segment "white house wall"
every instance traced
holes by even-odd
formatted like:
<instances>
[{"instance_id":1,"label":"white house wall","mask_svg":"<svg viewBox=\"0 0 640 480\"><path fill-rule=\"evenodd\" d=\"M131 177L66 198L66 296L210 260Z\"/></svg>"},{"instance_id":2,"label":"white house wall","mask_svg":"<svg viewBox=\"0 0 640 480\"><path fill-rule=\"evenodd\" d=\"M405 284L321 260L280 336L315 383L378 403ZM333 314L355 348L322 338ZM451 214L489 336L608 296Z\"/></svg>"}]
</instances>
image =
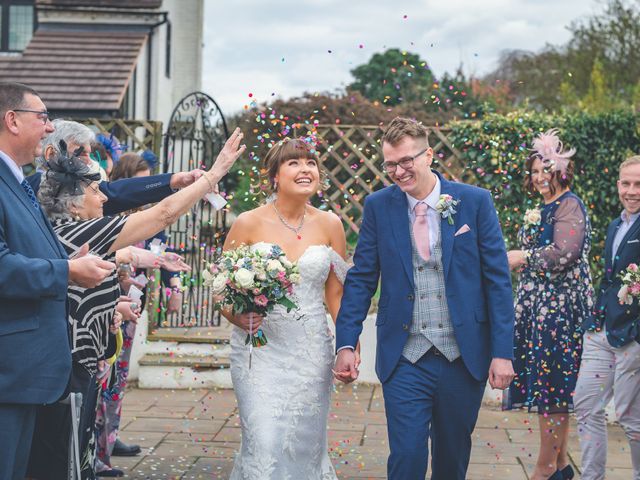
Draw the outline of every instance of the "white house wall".
<instances>
[{"instance_id":1,"label":"white house wall","mask_svg":"<svg viewBox=\"0 0 640 480\"><path fill-rule=\"evenodd\" d=\"M152 91L151 118L160 120L167 125L174 107L183 97L190 93L201 89L203 28L204 14L203 0L164 0L161 10L168 12L172 30L171 47L171 74L169 79L165 74L167 25L163 25L155 29L152 40L153 48L152 79L153 77ZM145 110L135 112L139 116L147 114Z\"/></svg>"}]
</instances>

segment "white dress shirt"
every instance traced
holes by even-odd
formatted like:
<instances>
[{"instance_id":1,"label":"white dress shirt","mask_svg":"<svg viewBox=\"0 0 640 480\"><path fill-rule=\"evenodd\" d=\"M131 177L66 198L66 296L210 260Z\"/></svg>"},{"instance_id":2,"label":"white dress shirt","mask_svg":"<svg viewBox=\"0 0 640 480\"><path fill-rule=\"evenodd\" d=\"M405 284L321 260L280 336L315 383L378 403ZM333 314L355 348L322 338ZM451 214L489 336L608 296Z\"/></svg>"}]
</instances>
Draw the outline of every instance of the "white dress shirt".
<instances>
[{"instance_id":1,"label":"white dress shirt","mask_svg":"<svg viewBox=\"0 0 640 480\"><path fill-rule=\"evenodd\" d=\"M18 183L22 183L25 177L21 167L16 164L7 154L0 150L0 159L7 165L14 175L18 182Z\"/></svg>"},{"instance_id":2,"label":"white dress shirt","mask_svg":"<svg viewBox=\"0 0 640 480\"><path fill-rule=\"evenodd\" d=\"M417 199L406 193L406 195L408 202L409 216L411 225L415 220L415 214L414 210L416 205L421 202L425 203L429 207L427 213L427 217L429 232L429 237L430 251L433 251L440 234L440 214L436 211L436 206L440 198L441 190L441 183L437 175L434 175L436 179L436 183L430 194L425 199Z\"/></svg>"}]
</instances>

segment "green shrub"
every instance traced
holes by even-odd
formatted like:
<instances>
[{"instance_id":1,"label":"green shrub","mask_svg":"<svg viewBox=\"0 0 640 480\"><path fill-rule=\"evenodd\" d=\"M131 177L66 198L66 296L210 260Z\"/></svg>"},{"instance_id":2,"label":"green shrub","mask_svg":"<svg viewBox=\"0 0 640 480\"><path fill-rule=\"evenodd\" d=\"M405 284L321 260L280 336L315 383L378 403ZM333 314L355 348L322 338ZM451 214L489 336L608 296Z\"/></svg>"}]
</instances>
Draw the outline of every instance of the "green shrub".
<instances>
[{"instance_id":1,"label":"green shrub","mask_svg":"<svg viewBox=\"0 0 640 480\"><path fill-rule=\"evenodd\" d=\"M461 162L467 166L465 181L492 190L508 248L517 248L516 233L521 224L524 211L540 203L540 197L532 197L523 189L524 167L535 135L550 128L560 128L560 137L567 147L574 147L577 151L573 158L575 162L575 174L572 189L584 202L588 210L593 229L593 244L591 254L591 264L594 280L601 276L603 265L601 260L607 226L621 211L616 185L619 164L630 155L640 152L640 133L638 129L638 115L625 111L616 111L600 114L570 113L553 115L527 112L516 112L506 115L489 114L481 121L451 123L452 131L449 138L462 155Z\"/></svg>"}]
</instances>

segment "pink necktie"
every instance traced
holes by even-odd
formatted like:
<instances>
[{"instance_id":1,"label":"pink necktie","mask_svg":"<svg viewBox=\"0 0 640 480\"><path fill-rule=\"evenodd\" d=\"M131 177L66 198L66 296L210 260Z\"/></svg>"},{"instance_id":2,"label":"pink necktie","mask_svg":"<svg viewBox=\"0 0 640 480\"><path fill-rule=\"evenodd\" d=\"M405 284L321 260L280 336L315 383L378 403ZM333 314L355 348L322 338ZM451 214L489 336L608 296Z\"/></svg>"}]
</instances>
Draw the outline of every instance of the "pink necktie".
<instances>
[{"instance_id":1,"label":"pink necktie","mask_svg":"<svg viewBox=\"0 0 640 480\"><path fill-rule=\"evenodd\" d=\"M418 253L425 261L430 259L430 254L429 227L427 217L428 205L420 201L414 208L415 219L413 223L413 233L416 246Z\"/></svg>"}]
</instances>

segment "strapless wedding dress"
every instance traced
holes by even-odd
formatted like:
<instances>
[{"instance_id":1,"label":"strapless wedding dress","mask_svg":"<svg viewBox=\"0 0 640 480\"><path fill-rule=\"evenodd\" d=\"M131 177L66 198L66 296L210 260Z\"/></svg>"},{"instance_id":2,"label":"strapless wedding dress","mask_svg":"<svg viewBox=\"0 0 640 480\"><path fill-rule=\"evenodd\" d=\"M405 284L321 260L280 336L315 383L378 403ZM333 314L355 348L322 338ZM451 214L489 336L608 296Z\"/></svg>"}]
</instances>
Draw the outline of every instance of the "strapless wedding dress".
<instances>
[{"instance_id":1,"label":"strapless wedding dress","mask_svg":"<svg viewBox=\"0 0 640 480\"><path fill-rule=\"evenodd\" d=\"M327 425L333 376L331 371L334 363L334 341L328 325L324 301L324 287L329 274L332 269L343 283L347 268L343 259L328 246L314 245L308 247L298 261L300 281L295 285L293 299L299 309L288 313L279 305L265 317L261 327L269 342L265 346L254 348L251 369L249 369L249 349L245 342L246 332L234 326L231 338L231 374L238 403L242 432L241 448L234 465L230 480L337 480L336 474L328 456ZM261 242L254 245L254 249L270 249L274 244Z\"/></svg>"}]
</instances>

